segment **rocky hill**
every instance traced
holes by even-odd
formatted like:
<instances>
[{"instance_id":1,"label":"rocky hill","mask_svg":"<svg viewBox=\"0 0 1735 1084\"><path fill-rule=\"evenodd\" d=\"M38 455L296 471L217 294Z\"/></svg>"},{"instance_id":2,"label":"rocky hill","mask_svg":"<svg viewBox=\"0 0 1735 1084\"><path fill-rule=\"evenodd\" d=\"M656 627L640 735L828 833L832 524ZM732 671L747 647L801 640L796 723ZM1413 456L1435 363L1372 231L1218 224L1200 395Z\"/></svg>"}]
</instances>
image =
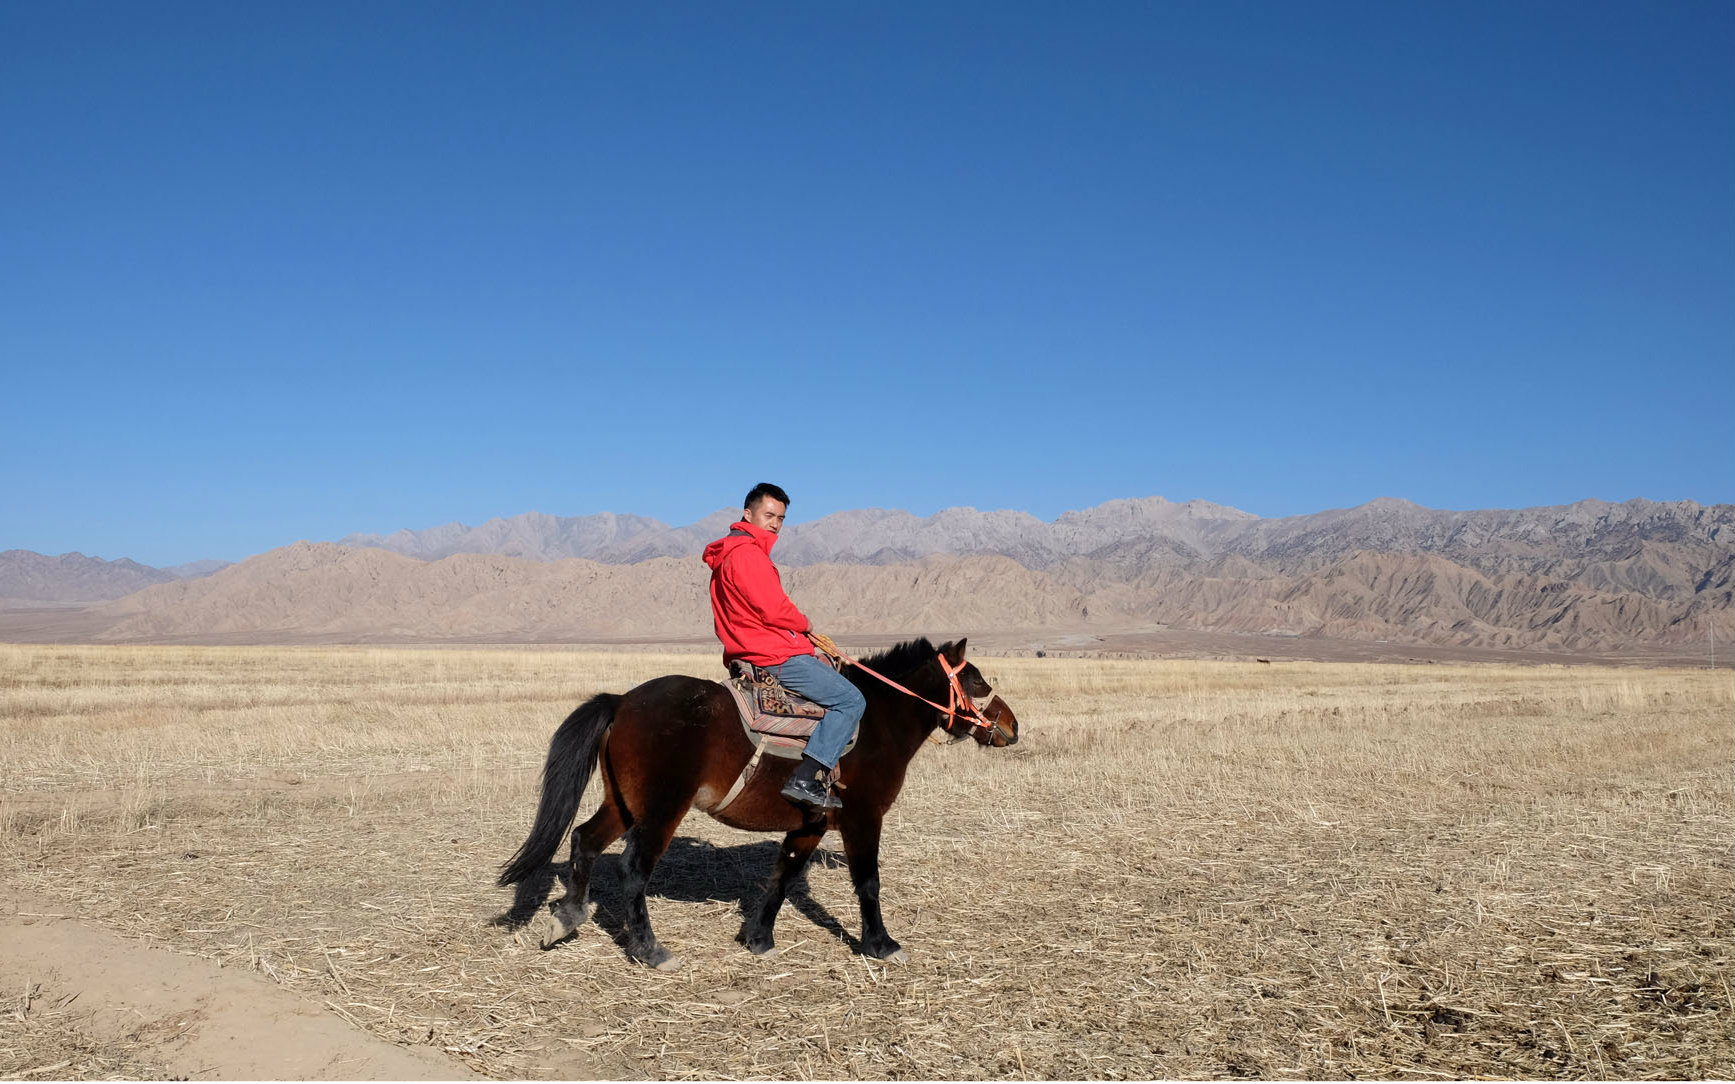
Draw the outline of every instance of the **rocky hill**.
<instances>
[{"instance_id":1,"label":"rocky hill","mask_svg":"<svg viewBox=\"0 0 1735 1084\"><path fill-rule=\"evenodd\" d=\"M435 560L461 553L495 554L547 561L573 557L596 559L602 554L629 549L633 539L670 530L666 524L652 518L609 513L578 517L559 517L531 511L518 516L492 519L475 528L456 522L420 531L400 530L388 535L352 534L339 541L342 546L379 548L426 560Z\"/></svg>"},{"instance_id":2,"label":"rocky hill","mask_svg":"<svg viewBox=\"0 0 1735 1084\"><path fill-rule=\"evenodd\" d=\"M1113 501L1046 521L1020 511L950 508L928 517L886 509L849 510L789 526L778 543L780 564L893 564L935 554L1007 556L1028 568L1047 569L1079 557L1103 559L1136 575L1151 567L1201 562L1232 553L1289 574L1321 567L1354 552L1431 553L1489 572L1535 572L1576 577L1601 564L1656 564L1657 588L1680 589L1689 570L1735 551L1735 506L1637 500L1620 503L1586 500L1569 505L1510 510L1447 511L1384 497L1353 508L1269 520L1203 500L1178 503L1153 497ZM458 553L490 553L544 560L578 557L608 563L632 563L658 556L693 557L737 516L732 510L720 510L689 526L675 528L649 518L611 515L566 518L535 513L490 521L474 529L460 524L388 535L351 535L338 544L379 547L429 560Z\"/></svg>"},{"instance_id":3,"label":"rocky hill","mask_svg":"<svg viewBox=\"0 0 1735 1084\"><path fill-rule=\"evenodd\" d=\"M1627 501L1619 504L1588 499L1570 505L1513 510L1435 511L1405 501L1383 499L1350 509L1248 523L1223 548L1287 573L1317 568L1357 551L1434 554L1489 573L1531 572L1566 578L1633 575L1642 593L1692 592L1693 567L1706 567L1735 551L1735 505L1702 506L1692 502Z\"/></svg>"},{"instance_id":4,"label":"rocky hill","mask_svg":"<svg viewBox=\"0 0 1735 1084\"><path fill-rule=\"evenodd\" d=\"M154 584L172 581L178 577L172 571L153 568L125 559L109 561L75 552L52 556L19 549L0 552L0 605L19 607L76 604L115 598Z\"/></svg>"},{"instance_id":5,"label":"rocky hill","mask_svg":"<svg viewBox=\"0 0 1735 1084\"><path fill-rule=\"evenodd\" d=\"M782 564L893 564L936 554L997 554L1038 569L1121 542L1154 537L1173 539L1199 552L1210 552L1218 540L1259 519L1254 515L1204 501L1177 503L1154 497L1110 502L1090 509L1067 512L1051 523L1021 511L950 508L924 518L901 510L873 509L848 510L788 527L779 542L778 559ZM548 560L576 557L607 563L633 563L656 557L693 557L740 515L737 510L721 509L690 525L675 528L654 519L608 514L567 518L534 513L491 520L475 528L456 523L421 531L401 530L388 535L356 534L340 539L339 545L376 547L430 560L459 553L488 553Z\"/></svg>"},{"instance_id":6,"label":"rocky hill","mask_svg":"<svg viewBox=\"0 0 1735 1084\"><path fill-rule=\"evenodd\" d=\"M1714 620L1729 621L1735 584L1735 506L1636 501L1511 510L1439 511L1395 500L1283 519L1263 519L1215 504L1147 498L1109 503L1045 521L1021 512L950 509L926 518L887 509L842 512L787 529L775 550L793 597L830 631L879 634L930 629L1081 630L1185 629L1500 648L1596 649L1705 642ZM553 517L539 514L361 539L366 544L298 543L194 580L132 563L11 551L0 556L0 595L33 606L121 599L81 611L80 626L105 639L580 640L706 636L710 628L700 547L724 531L735 513L723 510L680 529L635 516Z\"/></svg>"},{"instance_id":7,"label":"rocky hill","mask_svg":"<svg viewBox=\"0 0 1735 1084\"><path fill-rule=\"evenodd\" d=\"M51 556L19 549L0 552L0 609L77 605L122 597L150 585L201 577L229 566L230 562L208 560L157 569L125 558L111 561L74 552Z\"/></svg>"},{"instance_id":8,"label":"rocky hill","mask_svg":"<svg viewBox=\"0 0 1735 1084\"><path fill-rule=\"evenodd\" d=\"M1574 582L1593 592L1630 593L1664 601L1690 600L1735 554L1735 505L1702 506L1693 502L1597 501L1515 510L1446 511L1387 498L1350 508L1269 520L1203 500L1178 503L1154 497L1113 501L1046 521L1022 512L951 508L927 517L885 509L850 510L788 527L778 544L777 560L785 566L832 564L896 565L939 554L1004 556L1031 570L1058 571L1063 581L1082 586L1101 577L1120 583L1163 569L1180 569L1195 577L1213 578L1217 562L1236 557L1243 576L1305 577L1358 553L1435 555L1490 576L1535 575ZM657 557L693 557L736 516L722 510L681 529L637 517L594 516L565 519L537 514L494 520L475 529L452 525L427 532L400 531L390 536L351 536L344 545L375 545L423 558L475 551L548 560L576 556L605 563L631 563Z\"/></svg>"},{"instance_id":9,"label":"rocky hill","mask_svg":"<svg viewBox=\"0 0 1735 1084\"><path fill-rule=\"evenodd\" d=\"M1668 600L1629 591L1601 590L1540 574L1487 574L1435 555L1358 552L1308 572L1290 576L1229 554L1197 570L1160 566L1128 579L1084 557L1055 570L1030 569L1007 557L938 555L895 565L809 565L786 572L789 592L822 628L842 635L977 629L981 631L1190 629L1498 648L1598 649L1703 642L1713 616L1727 624L1733 603L1729 575L1689 598ZM695 559L659 557L627 566L575 559L547 562L491 555L460 554L429 562L377 549L298 542L198 580L160 584L90 610L95 638L105 640L401 640L535 642L638 638L704 638L710 630L705 567Z\"/></svg>"},{"instance_id":10,"label":"rocky hill","mask_svg":"<svg viewBox=\"0 0 1735 1084\"><path fill-rule=\"evenodd\" d=\"M574 559L549 562L464 553L429 563L377 549L304 542L261 555L204 579L159 585L91 610L104 621L96 639L125 641L198 638L525 641L707 636L712 628L707 588L709 572L698 560L661 557L625 566ZM1081 595L1004 558L935 557L906 567L814 566L790 573L789 586L816 621L841 632L970 627L1040 628L1076 625L1084 619Z\"/></svg>"}]
</instances>

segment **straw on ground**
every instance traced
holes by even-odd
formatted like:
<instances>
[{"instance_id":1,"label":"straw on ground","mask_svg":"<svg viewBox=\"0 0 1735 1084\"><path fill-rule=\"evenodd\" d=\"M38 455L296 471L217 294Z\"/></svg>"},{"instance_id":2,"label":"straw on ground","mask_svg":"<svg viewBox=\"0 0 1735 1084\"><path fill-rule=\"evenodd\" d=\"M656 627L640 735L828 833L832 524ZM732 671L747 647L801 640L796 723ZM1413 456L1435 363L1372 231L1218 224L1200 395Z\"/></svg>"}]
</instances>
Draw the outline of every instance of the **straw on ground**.
<instances>
[{"instance_id":1,"label":"straw on ground","mask_svg":"<svg viewBox=\"0 0 1735 1084\"><path fill-rule=\"evenodd\" d=\"M965 746L923 752L887 825L882 874L887 922L912 959L891 968L851 954L857 922L850 882L829 841L779 927L781 953L756 959L731 941L776 843L690 817L650 889L657 932L689 965L671 977L630 965L609 935L620 909L611 858L597 871L598 922L550 953L523 946L497 921L513 902L491 879L530 823L539 764L554 725L582 698L666 672L717 673L710 655L537 650L0 647L0 861L9 880L132 935L263 974L396 1042L433 1044L492 1076L700 1077L1726 1077L1735 1072L1735 873L1731 865L1731 676L1688 670L977 659L1027 727L1020 746L992 753ZM101 1049L18 1012L19 1027L0 1039L0 1071L16 1073L64 1059L64 1072L120 1076L150 1063L149 1049Z\"/></svg>"}]
</instances>

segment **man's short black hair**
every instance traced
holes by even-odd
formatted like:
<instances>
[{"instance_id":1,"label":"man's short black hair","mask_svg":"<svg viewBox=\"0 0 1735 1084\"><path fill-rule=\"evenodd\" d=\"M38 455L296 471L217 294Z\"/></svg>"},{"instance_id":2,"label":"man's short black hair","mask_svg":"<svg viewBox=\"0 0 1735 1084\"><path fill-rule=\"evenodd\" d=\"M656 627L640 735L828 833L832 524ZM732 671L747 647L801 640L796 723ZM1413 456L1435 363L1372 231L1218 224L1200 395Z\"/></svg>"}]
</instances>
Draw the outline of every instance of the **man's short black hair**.
<instances>
[{"instance_id":1,"label":"man's short black hair","mask_svg":"<svg viewBox=\"0 0 1735 1084\"><path fill-rule=\"evenodd\" d=\"M783 503L786 507L791 503L787 493L780 487L774 484L766 482L761 482L751 489L745 499L743 506L744 510L751 510L762 498L769 497Z\"/></svg>"}]
</instances>

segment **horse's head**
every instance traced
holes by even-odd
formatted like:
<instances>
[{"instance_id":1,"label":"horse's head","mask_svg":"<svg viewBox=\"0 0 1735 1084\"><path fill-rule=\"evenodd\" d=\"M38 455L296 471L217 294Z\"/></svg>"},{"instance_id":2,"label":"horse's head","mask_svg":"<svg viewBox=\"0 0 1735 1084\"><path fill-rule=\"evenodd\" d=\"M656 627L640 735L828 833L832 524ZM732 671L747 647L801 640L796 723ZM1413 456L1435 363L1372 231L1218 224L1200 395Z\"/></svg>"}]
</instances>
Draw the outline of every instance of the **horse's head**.
<instances>
[{"instance_id":1,"label":"horse's head","mask_svg":"<svg viewBox=\"0 0 1735 1084\"><path fill-rule=\"evenodd\" d=\"M947 732L962 736L965 728L979 744L998 748L1015 744L1018 739L1018 723L1015 715L1002 698L996 694L975 665L965 659L966 639L944 644L938 649L947 669L954 672L958 690L987 726L976 723L962 715L946 719L943 725Z\"/></svg>"}]
</instances>

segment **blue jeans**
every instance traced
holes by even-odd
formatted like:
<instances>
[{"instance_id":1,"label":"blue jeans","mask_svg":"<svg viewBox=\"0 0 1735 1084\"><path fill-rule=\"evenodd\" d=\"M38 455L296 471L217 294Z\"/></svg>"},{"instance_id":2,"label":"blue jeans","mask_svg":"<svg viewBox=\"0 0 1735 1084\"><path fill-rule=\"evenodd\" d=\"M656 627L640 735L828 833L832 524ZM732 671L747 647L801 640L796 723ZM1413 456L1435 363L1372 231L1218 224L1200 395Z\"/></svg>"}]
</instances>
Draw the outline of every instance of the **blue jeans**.
<instances>
[{"instance_id":1,"label":"blue jeans","mask_svg":"<svg viewBox=\"0 0 1735 1084\"><path fill-rule=\"evenodd\" d=\"M865 696L849 681L814 655L797 655L776 666L768 667L785 687L828 709L807 744L805 753L829 769L835 766L845 747L856 732L865 709Z\"/></svg>"}]
</instances>

